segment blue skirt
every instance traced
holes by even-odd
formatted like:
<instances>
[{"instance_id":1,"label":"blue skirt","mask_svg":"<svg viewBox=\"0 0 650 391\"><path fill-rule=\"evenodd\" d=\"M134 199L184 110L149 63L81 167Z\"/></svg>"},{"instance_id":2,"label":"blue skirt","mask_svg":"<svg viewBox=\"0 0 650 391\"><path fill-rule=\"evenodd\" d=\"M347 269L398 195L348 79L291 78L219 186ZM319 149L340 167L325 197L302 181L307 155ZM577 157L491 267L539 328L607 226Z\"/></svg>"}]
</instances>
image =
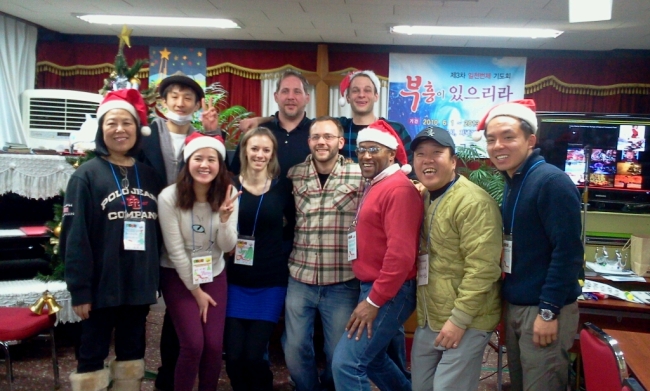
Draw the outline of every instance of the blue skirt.
<instances>
[{"instance_id":1,"label":"blue skirt","mask_svg":"<svg viewBox=\"0 0 650 391\"><path fill-rule=\"evenodd\" d=\"M287 291L287 287L274 287L252 288L229 284L228 287L228 300L226 313L226 317L256 320L262 320L277 323L282 312Z\"/></svg>"}]
</instances>

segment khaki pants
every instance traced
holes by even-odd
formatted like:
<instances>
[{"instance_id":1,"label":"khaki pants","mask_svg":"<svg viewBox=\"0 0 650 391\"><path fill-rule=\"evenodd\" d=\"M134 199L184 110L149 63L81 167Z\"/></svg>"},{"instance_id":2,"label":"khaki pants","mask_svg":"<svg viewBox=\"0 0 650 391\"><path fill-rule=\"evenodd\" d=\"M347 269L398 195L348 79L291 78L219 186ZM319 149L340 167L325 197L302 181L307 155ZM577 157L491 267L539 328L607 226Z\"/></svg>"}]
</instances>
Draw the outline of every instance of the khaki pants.
<instances>
[{"instance_id":1,"label":"khaki pants","mask_svg":"<svg viewBox=\"0 0 650 391\"><path fill-rule=\"evenodd\" d=\"M508 364L511 382L511 391L566 391L568 384L568 371L570 362L568 350L572 347L578 327L579 317L578 303L576 302L563 307L558 317L558 339L545 347L538 347L533 344L533 325L538 313L538 306L519 306L507 303L506 324L506 343Z\"/></svg>"}]
</instances>

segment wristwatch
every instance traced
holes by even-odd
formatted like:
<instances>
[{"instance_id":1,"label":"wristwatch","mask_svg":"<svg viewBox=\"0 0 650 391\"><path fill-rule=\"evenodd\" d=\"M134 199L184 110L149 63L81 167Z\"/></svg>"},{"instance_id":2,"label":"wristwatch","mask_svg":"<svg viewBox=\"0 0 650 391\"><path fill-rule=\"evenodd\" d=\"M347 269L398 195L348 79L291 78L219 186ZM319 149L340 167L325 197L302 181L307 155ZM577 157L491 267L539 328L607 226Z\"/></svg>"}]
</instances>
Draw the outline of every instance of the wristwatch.
<instances>
[{"instance_id":1,"label":"wristwatch","mask_svg":"<svg viewBox=\"0 0 650 391\"><path fill-rule=\"evenodd\" d=\"M557 316L555 313L548 309L540 309L538 313L544 321L549 322L554 320L558 317Z\"/></svg>"}]
</instances>

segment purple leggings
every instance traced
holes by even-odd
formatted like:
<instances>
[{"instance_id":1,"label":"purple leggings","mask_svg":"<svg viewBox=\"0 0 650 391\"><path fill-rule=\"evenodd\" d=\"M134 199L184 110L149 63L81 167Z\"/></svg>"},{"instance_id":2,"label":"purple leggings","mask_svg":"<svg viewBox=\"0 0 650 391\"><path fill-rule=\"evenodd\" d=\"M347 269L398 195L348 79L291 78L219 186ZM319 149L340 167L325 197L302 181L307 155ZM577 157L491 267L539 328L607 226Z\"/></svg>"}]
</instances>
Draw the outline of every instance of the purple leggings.
<instances>
[{"instance_id":1,"label":"purple leggings","mask_svg":"<svg viewBox=\"0 0 650 391\"><path fill-rule=\"evenodd\" d=\"M199 381L199 391L217 391L218 382L222 363L223 337L227 298L226 270L215 277L213 283L201 284L201 289L208 294L217 302L217 306L208 308L207 323L203 323L200 317L198 306L195 299L179 277L175 269L169 268L161 268L161 287L163 296L180 342L180 352L175 370L175 378L174 387L175 391L191 391L198 373Z\"/></svg>"}]
</instances>

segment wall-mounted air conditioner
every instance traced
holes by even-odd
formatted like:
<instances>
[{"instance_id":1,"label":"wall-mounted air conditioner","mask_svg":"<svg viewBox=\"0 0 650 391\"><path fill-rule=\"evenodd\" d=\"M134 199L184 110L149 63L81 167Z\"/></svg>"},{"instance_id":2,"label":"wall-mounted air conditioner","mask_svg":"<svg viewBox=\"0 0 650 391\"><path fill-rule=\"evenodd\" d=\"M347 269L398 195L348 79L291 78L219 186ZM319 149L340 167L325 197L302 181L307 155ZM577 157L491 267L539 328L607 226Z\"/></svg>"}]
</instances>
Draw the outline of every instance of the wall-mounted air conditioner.
<instances>
[{"instance_id":1,"label":"wall-mounted air conditioner","mask_svg":"<svg viewBox=\"0 0 650 391\"><path fill-rule=\"evenodd\" d=\"M59 151L66 150L69 145L69 140L71 132L78 132L86 119L86 114L95 114L99 104L103 99L102 95L78 91L47 89L24 90L21 97L21 105L23 125L23 129L29 148L41 148L54 149Z\"/></svg>"}]
</instances>

